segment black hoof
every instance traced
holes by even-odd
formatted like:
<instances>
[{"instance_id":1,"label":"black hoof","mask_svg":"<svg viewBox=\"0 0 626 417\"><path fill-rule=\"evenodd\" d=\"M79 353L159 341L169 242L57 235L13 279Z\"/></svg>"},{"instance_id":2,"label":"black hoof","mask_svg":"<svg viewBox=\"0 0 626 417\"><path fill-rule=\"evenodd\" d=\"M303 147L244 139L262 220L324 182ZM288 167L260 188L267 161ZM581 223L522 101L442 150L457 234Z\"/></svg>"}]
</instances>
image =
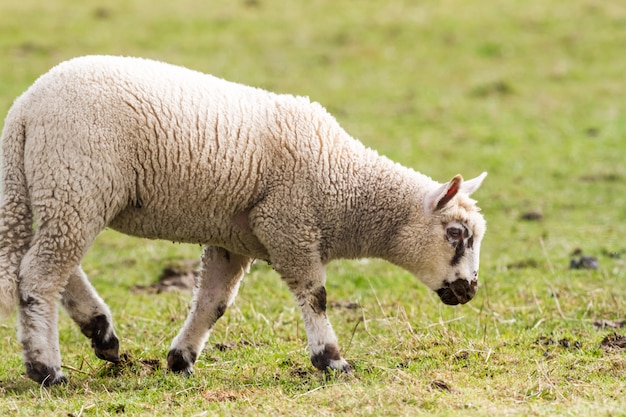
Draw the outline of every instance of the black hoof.
<instances>
[{"instance_id":1,"label":"black hoof","mask_svg":"<svg viewBox=\"0 0 626 417\"><path fill-rule=\"evenodd\" d=\"M38 362L32 362L30 363L26 363L26 373L29 378L38 383L46 387L60 384L67 383L67 379L61 372L59 368L51 367Z\"/></svg>"},{"instance_id":2,"label":"black hoof","mask_svg":"<svg viewBox=\"0 0 626 417\"><path fill-rule=\"evenodd\" d=\"M119 350L119 340L114 334L108 341L100 340L96 338L92 339L92 343L91 344L97 357L104 360L114 363L120 363Z\"/></svg>"},{"instance_id":3,"label":"black hoof","mask_svg":"<svg viewBox=\"0 0 626 417\"><path fill-rule=\"evenodd\" d=\"M323 371L334 370L348 372L352 370L352 368L341 356L337 347L333 345L326 345L323 351L311 356L311 362L316 368Z\"/></svg>"},{"instance_id":4,"label":"black hoof","mask_svg":"<svg viewBox=\"0 0 626 417\"><path fill-rule=\"evenodd\" d=\"M185 355L184 351L177 349L173 349L168 352L167 359L168 365L168 369L176 373L182 374L188 376L192 375L194 371L193 368L197 355L193 352L186 352L189 354ZM186 360L185 356L189 357Z\"/></svg>"}]
</instances>

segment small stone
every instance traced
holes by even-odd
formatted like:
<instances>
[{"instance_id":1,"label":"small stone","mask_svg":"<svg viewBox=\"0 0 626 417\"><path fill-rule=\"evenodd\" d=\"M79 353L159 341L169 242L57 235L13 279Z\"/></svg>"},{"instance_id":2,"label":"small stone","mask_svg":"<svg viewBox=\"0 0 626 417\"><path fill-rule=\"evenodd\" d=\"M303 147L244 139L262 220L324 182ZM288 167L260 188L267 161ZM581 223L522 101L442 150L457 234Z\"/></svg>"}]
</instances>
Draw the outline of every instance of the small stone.
<instances>
[{"instance_id":1,"label":"small stone","mask_svg":"<svg viewBox=\"0 0 626 417\"><path fill-rule=\"evenodd\" d=\"M597 270L599 267L599 262L597 258L589 256L582 256L578 259L572 259L570 262L570 269L590 269Z\"/></svg>"},{"instance_id":2,"label":"small stone","mask_svg":"<svg viewBox=\"0 0 626 417\"><path fill-rule=\"evenodd\" d=\"M541 212L537 211L531 211L521 214L520 218L521 220L530 221L539 221L543 219L543 215Z\"/></svg>"}]
</instances>

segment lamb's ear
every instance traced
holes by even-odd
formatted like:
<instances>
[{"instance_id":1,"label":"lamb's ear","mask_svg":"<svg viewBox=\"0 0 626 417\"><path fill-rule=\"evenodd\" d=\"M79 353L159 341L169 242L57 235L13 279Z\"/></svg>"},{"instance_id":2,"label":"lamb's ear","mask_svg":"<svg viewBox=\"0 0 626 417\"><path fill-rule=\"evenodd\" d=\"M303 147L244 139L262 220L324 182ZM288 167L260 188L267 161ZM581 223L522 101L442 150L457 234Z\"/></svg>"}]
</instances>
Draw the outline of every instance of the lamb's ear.
<instances>
[{"instance_id":1,"label":"lamb's ear","mask_svg":"<svg viewBox=\"0 0 626 417\"><path fill-rule=\"evenodd\" d=\"M461 188L461 192L463 192L469 195L470 195L478 189L487 175L487 172L484 172L477 177L473 179L463 182Z\"/></svg>"},{"instance_id":2,"label":"lamb's ear","mask_svg":"<svg viewBox=\"0 0 626 417\"><path fill-rule=\"evenodd\" d=\"M458 173L450 182L428 193L424 200L424 209L426 214L430 216L434 211L439 210L445 206L459 191L463 182L463 177Z\"/></svg>"}]
</instances>

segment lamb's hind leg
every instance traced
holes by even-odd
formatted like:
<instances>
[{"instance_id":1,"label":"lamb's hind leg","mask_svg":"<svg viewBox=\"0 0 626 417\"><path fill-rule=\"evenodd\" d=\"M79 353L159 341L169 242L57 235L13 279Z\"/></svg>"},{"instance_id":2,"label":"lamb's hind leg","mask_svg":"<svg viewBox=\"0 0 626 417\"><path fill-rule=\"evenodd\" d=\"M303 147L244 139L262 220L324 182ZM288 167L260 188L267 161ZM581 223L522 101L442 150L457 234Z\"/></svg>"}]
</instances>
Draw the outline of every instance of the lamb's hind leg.
<instances>
[{"instance_id":1,"label":"lamb's hind leg","mask_svg":"<svg viewBox=\"0 0 626 417\"><path fill-rule=\"evenodd\" d=\"M190 375L193 371L193 365L204 346L214 324L224 313L227 307L234 301L242 278L252 261L250 258L234 254L217 247L206 247L202 259L202 266L199 278L198 278L191 309L183 327L174 340L168 353L168 368L173 371Z\"/></svg>"},{"instance_id":2,"label":"lamb's hind leg","mask_svg":"<svg viewBox=\"0 0 626 417\"><path fill-rule=\"evenodd\" d=\"M110 310L90 283L82 269L79 265L70 273L68 282L62 295L62 304L70 316L79 326L83 334L91 339L92 346L97 357L115 363L119 362L119 341L113 328Z\"/></svg>"},{"instance_id":3,"label":"lamb's hind leg","mask_svg":"<svg viewBox=\"0 0 626 417\"><path fill-rule=\"evenodd\" d=\"M51 385L67 381L61 372L61 359L59 347L57 322L58 318L57 302L68 278L69 272L78 264L82 251L67 237L50 233L50 229L46 227L37 231L32 245L22 260L20 271L19 292L19 338L23 348L23 353L27 376L35 381L44 385Z\"/></svg>"}]
</instances>

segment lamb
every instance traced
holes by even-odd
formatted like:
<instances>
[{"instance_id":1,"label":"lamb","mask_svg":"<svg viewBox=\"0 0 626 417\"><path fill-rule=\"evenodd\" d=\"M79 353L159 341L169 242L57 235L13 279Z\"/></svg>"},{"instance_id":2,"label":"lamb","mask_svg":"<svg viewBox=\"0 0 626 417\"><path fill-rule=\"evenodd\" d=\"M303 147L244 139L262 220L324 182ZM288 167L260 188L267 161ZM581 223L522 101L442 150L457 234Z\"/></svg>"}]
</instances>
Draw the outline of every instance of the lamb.
<instances>
[{"instance_id":1,"label":"lamb","mask_svg":"<svg viewBox=\"0 0 626 417\"><path fill-rule=\"evenodd\" d=\"M2 193L0 205L0 313L5 317L18 305L18 329L27 376L45 386L64 382L58 336L58 300L90 341L97 357L112 362L119 361L119 343L108 307L98 295L81 268L81 260L96 237L106 226L130 235L204 245L201 268L189 315L166 355L169 370L190 375L214 324L233 302L243 276L255 258L269 262L292 291L303 316L311 361L316 368L348 371L350 366L340 353L337 338L326 314L325 264L338 258L378 257L405 268L436 293L446 305L470 302L477 290L480 246L487 226L471 194L478 189L487 173L465 182L459 174L444 184L386 159L347 134L322 106L303 97L276 94L161 62L129 57L90 56L64 61L39 78L10 108L2 133Z\"/></svg>"}]
</instances>

